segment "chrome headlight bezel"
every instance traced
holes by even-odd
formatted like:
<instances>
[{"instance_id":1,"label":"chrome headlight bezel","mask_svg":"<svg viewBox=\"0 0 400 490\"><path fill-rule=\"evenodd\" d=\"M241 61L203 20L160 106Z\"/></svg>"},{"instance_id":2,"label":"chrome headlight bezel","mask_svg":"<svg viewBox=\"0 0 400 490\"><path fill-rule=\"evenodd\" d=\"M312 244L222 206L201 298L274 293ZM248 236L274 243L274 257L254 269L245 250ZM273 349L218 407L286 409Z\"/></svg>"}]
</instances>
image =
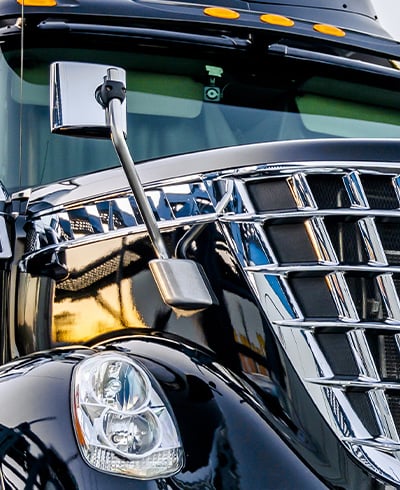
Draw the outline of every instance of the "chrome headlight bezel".
<instances>
[{"instance_id":1,"label":"chrome headlight bezel","mask_svg":"<svg viewBox=\"0 0 400 490\"><path fill-rule=\"evenodd\" d=\"M177 425L170 406L158 383L143 365L129 355L117 352L99 352L80 362L74 369L71 385L72 418L77 444L84 460L95 469L108 473L144 480L168 477L180 471L184 461L183 449Z\"/></svg>"}]
</instances>

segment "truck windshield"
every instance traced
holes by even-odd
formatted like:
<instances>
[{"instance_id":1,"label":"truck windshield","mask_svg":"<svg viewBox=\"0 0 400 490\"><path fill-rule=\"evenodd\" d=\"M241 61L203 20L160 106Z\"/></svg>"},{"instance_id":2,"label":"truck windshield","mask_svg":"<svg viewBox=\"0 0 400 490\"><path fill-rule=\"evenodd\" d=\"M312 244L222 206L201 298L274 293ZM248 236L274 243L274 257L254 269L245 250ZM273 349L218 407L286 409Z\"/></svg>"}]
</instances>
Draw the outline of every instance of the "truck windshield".
<instances>
[{"instance_id":1,"label":"truck windshield","mask_svg":"<svg viewBox=\"0 0 400 490\"><path fill-rule=\"evenodd\" d=\"M383 137L400 138L400 95L385 82L375 83L370 79L340 76L340 72L311 68L300 70L296 67L261 58L227 55L221 51L179 55L168 50L132 49L120 50L38 47L25 50L22 64L19 50L4 50L0 55L0 86L3 109L0 114L0 179L9 190L38 185L120 165L110 141L51 135L49 120L49 64L54 61L80 61L122 66L127 72L128 143L136 162L184 153L236 145L282 140L348 137L377 138Z\"/></svg>"}]
</instances>

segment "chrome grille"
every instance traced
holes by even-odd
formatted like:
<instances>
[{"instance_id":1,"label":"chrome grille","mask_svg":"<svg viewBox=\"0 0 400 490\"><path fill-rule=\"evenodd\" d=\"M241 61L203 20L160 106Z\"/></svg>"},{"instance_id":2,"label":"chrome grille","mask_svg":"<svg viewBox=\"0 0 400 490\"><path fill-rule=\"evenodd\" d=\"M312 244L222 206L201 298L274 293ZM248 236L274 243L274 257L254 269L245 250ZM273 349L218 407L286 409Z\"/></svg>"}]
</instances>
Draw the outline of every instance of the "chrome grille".
<instances>
[{"instance_id":1,"label":"chrome grille","mask_svg":"<svg viewBox=\"0 0 400 490\"><path fill-rule=\"evenodd\" d=\"M351 453L376 473L400 484L400 272L399 262L400 252L400 179L396 169L390 171L390 166L352 164L352 168L330 163L295 165L278 168L258 167L225 175L225 179L234 181L234 193L226 214L220 217L221 227L236 255L277 336L309 393L326 420Z\"/></svg>"}]
</instances>

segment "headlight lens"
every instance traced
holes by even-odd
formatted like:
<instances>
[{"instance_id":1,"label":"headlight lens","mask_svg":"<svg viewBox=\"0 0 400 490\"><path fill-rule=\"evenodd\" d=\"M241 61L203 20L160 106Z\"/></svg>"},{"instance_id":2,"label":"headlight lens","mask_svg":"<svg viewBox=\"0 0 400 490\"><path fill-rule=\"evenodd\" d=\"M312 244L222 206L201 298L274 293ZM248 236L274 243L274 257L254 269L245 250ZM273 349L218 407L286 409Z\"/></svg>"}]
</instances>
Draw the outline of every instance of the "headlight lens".
<instances>
[{"instance_id":1,"label":"headlight lens","mask_svg":"<svg viewBox=\"0 0 400 490\"><path fill-rule=\"evenodd\" d=\"M83 456L90 465L105 472L116 473L135 478L144 479L167 477L179 471L183 464L183 451L179 435L170 409L166 401L161 398L150 375L135 361L125 355L117 353L99 353L79 363L74 373L72 384L72 412L77 441Z\"/></svg>"}]
</instances>

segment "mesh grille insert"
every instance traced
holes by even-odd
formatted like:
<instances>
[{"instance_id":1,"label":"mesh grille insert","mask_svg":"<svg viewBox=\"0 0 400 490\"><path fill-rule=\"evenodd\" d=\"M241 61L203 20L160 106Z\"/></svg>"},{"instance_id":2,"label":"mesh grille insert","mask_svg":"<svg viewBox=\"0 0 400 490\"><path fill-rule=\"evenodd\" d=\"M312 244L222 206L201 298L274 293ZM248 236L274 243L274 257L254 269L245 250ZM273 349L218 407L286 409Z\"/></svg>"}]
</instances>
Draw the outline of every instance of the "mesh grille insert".
<instances>
[{"instance_id":1,"label":"mesh grille insert","mask_svg":"<svg viewBox=\"0 0 400 490\"><path fill-rule=\"evenodd\" d=\"M342 221L335 218L326 218L325 223L329 236L336 253L338 259L341 263L352 264L359 264L367 262L367 258L365 245L361 237L360 230L357 223L353 221Z\"/></svg>"},{"instance_id":2,"label":"mesh grille insert","mask_svg":"<svg viewBox=\"0 0 400 490\"><path fill-rule=\"evenodd\" d=\"M363 424L371 435L375 437L380 435L380 430L376 419L373 410L372 406L367 393L362 392L350 391L347 396L353 408L359 417Z\"/></svg>"},{"instance_id":3,"label":"mesh grille insert","mask_svg":"<svg viewBox=\"0 0 400 490\"><path fill-rule=\"evenodd\" d=\"M94 233L94 229L91 223L84 219L75 218L71 218L71 226L72 230L76 233L88 234L92 234Z\"/></svg>"},{"instance_id":4,"label":"mesh grille insert","mask_svg":"<svg viewBox=\"0 0 400 490\"><path fill-rule=\"evenodd\" d=\"M371 321L382 320L388 316L378 287L375 278L371 277L367 277L360 275L351 275L346 275L346 280L350 290L351 295L361 321Z\"/></svg>"},{"instance_id":5,"label":"mesh grille insert","mask_svg":"<svg viewBox=\"0 0 400 490\"><path fill-rule=\"evenodd\" d=\"M247 187L254 206L257 212L262 212L278 210L293 210L297 209L296 203L289 187L286 179L274 179L269 181L253 182L248 183Z\"/></svg>"},{"instance_id":6,"label":"mesh grille insert","mask_svg":"<svg viewBox=\"0 0 400 490\"><path fill-rule=\"evenodd\" d=\"M345 208L350 207L350 201L344 186L342 175L338 175L310 175L306 178L317 205L319 208L326 209Z\"/></svg>"},{"instance_id":7,"label":"mesh grille insert","mask_svg":"<svg viewBox=\"0 0 400 490\"><path fill-rule=\"evenodd\" d=\"M396 221L392 221L388 222L377 222L376 224L379 234L386 256L388 263L394 265L400 265L400 222Z\"/></svg>"},{"instance_id":8,"label":"mesh grille insert","mask_svg":"<svg viewBox=\"0 0 400 490\"><path fill-rule=\"evenodd\" d=\"M324 277L307 277L300 276L290 278L289 282L306 318L335 318L337 315L337 310L332 297L329 291Z\"/></svg>"},{"instance_id":9,"label":"mesh grille insert","mask_svg":"<svg viewBox=\"0 0 400 490\"><path fill-rule=\"evenodd\" d=\"M394 335L378 335L379 347L379 356L378 367L380 375L383 379L392 380L400 380L400 355L399 348L397 344L396 339Z\"/></svg>"},{"instance_id":10,"label":"mesh grille insert","mask_svg":"<svg viewBox=\"0 0 400 490\"><path fill-rule=\"evenodd\" d=\"M390 176L374 175L361 175L361 181L370 206L371 208L380 209L397 209L399 206L399 202L396 196L396 193Z\"/></svg>"},{"instance_id":11,"label":"mesh grille insert","mask_svg":"<svg viewBox=\"0 0 400 490\"><path fill-rule=\"evenodd\" d=\"M394 391L387 390L387 398L389 407L396 427L400 427L400 394Z\"/></svg>"},{"instance_id":12,"label":"mesh grille insert","mask_svg":"<svg viewBox=\"0 0 400 490\"><path fill-rule=\"evenodd\" d=\"M287 224L272 225L264 228L280 264L286 264L296 262L316 262L317 258L303 223L293 223Z\"/></svg>"},{"instance_id":13,"label":"mesh grille insert","mask_svg":"<svg viewBox=\"0 0 400 490\"><path fill-rule=\"evenodd\" d=\"M351 348L346 335L339 333L324 333L322 334L317 334L316 336L321 348L329 362L335 375L344 376L352 376L357 377L359 373L359 370L354 358Z\"/></svg>"}]
</instances>

